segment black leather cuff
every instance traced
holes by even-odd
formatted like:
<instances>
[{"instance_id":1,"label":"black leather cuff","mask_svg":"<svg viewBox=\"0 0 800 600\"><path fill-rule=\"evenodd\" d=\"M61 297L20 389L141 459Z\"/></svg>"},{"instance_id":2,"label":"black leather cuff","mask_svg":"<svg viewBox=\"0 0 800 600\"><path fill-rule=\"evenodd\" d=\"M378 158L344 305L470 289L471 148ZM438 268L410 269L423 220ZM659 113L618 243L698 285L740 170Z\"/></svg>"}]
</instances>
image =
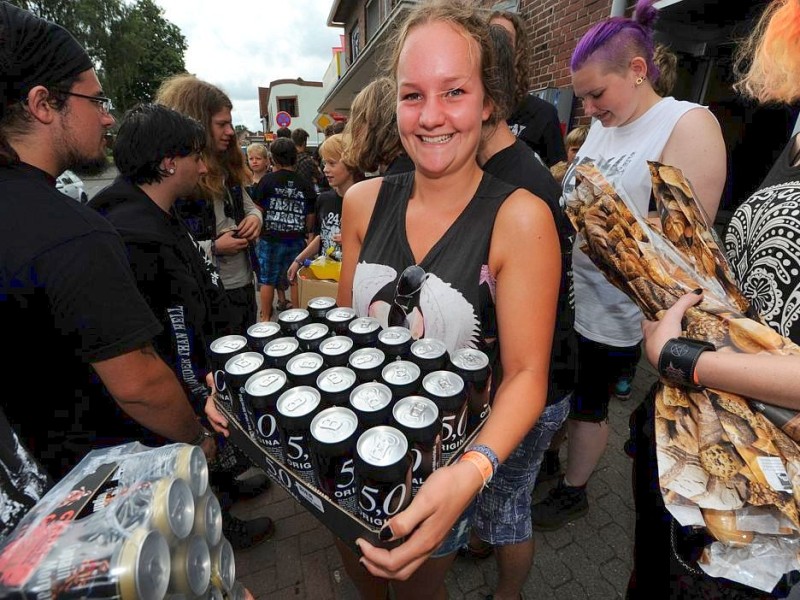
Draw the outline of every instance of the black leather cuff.
<instances>
[{"instance_id":1,"label":"black leather cuff","mask_svg":"<svg viewBox=\"0 0 800 600\"><path fill-rule=\"evenodd\" d=\"M668 340L662 349L659 356L658 369L660 376L666 383L691 389L696 391L704 388L694 383L694 373L697 361L703 352L716 350L715 345L704 341L681 337Z\"/></svg>"}]
</instances>

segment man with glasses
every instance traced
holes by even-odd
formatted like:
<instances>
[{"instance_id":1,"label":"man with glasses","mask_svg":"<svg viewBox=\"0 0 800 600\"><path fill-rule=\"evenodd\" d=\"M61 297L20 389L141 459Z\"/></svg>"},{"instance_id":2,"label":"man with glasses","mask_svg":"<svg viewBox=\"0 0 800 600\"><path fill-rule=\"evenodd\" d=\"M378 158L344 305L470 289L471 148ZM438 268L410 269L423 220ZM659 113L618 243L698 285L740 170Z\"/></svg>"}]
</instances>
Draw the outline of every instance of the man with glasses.
<instances>
[{"instance_id":1,"label":"man with glasses","mask_svg":"<svg viewBox=\"0 0 800 600\"><path fill-rule=\"evenodd\" d=\"M166 440L199 444L210 459L215 455L215 442L198 420L176 376L153 349L152 340L161 330L160 324L137 289L121 239L112 226L96 212L55 191L55 177L64 170L97 171L106 166L106 132L115 123L88 54L65 29L0 0L0 62L3 72L0 90L0 320L11 351L5 354L6 383L0 405L19 437L54 478L62 477L91 449L136 440L148 443ZM27 493L30 465L23 460L18 478L0 476L0 514L6 515L8 505L17 501L21 490ZM6 452L0 452L0 474L8 463ZM1 430L0 443L10 438Z\"/></svg>"}]
</instances>

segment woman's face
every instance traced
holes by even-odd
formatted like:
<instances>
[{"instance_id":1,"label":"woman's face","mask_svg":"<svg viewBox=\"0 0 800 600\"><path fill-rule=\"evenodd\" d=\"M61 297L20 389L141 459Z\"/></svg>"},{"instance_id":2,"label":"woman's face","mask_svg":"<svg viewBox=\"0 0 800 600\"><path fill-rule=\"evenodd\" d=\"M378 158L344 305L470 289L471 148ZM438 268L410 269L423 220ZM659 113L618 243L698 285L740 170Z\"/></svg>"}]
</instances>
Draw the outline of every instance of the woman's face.
<instances>
[{"instance_id":1,"label":"woman's face","mask_svg":"<svg viewBox=\"0 0 800 600\"><path fill-rule=\"evenodd\" d=\"M598 119L604 127L618 127L628 123L638 116L637 112L638 102L636 91L636 74L633 69L629 69L623 74L608 70L601 62L589 60L579 69L572 73L572 81L575 95L582 100L585 114Z\"/></svg>"},{"instance_id":2,"label":"woman's face","mask_svg":"<svg viewBox=\"0 0 800 600\"><path fill-rule=\"evenodd\" d=\"M352 173L341 160L330 157L326 160L323 160L323 172L331 187L338 190L339 187L352 182Z\"/></svg>"},{"instance_id":3,"label":"woman's face","mask_svg":"<svg viewBox=\"0 0 800 600\"><path fill-rule=\"evenodd\" d=\"M480 47L467 34L444 22L432 22L415 27L409 32L400 54L397 71L398 96L397 107L398 128L404 148L415 164L418 173L439 176L458 169L470 161L474 162L480 138L482 123L491 115L491 108L485 97L480 70Z\"/></svg>"},{"instance_id":4,"label":"woman's face","mask_svg":"<svg viewBox=\"0 0 800 600\"><path fill-rule=\"evenodd\" d=\"M253 152L248 154L248 163L252 171L257 174L266 172L268 164L266 158L260 154Z\"/></svg>"}]
</instances>

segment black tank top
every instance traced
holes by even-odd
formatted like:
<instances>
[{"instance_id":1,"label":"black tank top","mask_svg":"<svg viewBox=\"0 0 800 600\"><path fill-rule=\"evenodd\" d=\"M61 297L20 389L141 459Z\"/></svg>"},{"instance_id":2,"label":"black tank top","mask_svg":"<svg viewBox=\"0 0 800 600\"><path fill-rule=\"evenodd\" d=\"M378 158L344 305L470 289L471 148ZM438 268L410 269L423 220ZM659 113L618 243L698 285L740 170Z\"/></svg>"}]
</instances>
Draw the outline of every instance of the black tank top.
<instances>
[{"instance_id":1,"label":"black tank top","mask_svg":"<svg viewBox=\"0 0 800 600\"><path fill-rule=\"evenodd\" d=\"M485 173L476 193L456 220L418 264L427 274L408 314L408 323L414 338L433 337L445 342L450 352L463 347L478 348L495 358L494 341L496 334L495 303L495 279L489 274L488 259L492 232L497 212L505 200L516 188ZM370 315L378 318L383 326L387 326L401 273L416 262L406 236L406 212L414 181L414 172L408 172L384 178L362 246L353 282L353 307L360 316Z\"/></svg>"}]
</instances>

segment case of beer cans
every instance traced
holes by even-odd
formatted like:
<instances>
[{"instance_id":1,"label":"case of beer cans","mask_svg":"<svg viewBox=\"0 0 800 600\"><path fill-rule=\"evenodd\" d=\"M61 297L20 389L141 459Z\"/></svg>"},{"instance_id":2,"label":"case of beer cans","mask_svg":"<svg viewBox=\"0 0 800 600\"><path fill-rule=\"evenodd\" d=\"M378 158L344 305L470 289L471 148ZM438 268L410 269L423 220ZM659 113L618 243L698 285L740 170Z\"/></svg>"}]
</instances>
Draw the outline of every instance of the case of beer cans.
<instances>
[{"instance_id":1,"label":"case of beer cans","mask_svg":"<svg viewBox=\"0 0 800 600\"><path fill-rule=\"evenodd\" d=\"M209 487L207 462L200 447L184 444L175 444L151 449L138 442L92 451L34 506L0 546L0 598L111 598L123 600L160 600L168 595L192 598L229 596L237 590L233 549L222 533L222 515L219 503Z\"/></svg>"},{"instance_id":2,"label":"case of beer cans","mask_svg":"<svg viewBox=\"0 0 800 600\"><path fill-rule=\"evenodd\" d=\"M427 476L436 468L454 463L478 432L490 410L491 374L488 357L478 350L466 349L449 354L441 341L427 337L414 341L406 327L381 328L376 319L356 316L352 309L329 307L332 298L310 299L307 309L291 309L278 315L278 327L269 340L260 339L258 352L245 336L226 336L211 343L218 407L229 420L230 440L337 537L354 549L358 537L384 548L393 544L380 541L378 535L384 522L407 507Z\"/></svg>"}]
</instances>

